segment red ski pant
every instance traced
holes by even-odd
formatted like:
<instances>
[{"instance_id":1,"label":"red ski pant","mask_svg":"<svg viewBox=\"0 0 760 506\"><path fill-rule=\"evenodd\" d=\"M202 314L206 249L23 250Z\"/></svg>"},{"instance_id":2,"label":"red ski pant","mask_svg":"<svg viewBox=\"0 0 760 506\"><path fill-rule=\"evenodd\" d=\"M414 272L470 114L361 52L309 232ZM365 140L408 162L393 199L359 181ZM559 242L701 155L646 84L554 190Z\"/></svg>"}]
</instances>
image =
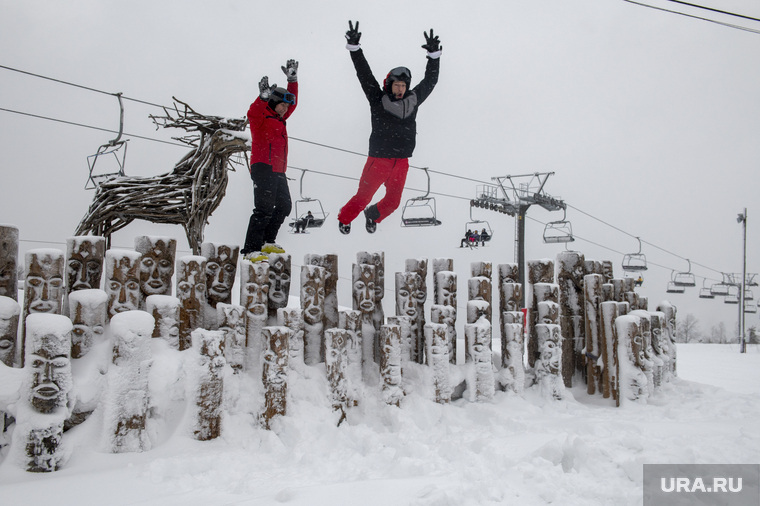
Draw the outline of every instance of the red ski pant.
<instances>
[{"instance_id":1,"label":"red ski pant","mask_svg":"<svg viewBox=\"0 0 760 506\"><path fill-rule=\"evenodd\" d=\"M343 207L338 214L339 223L349 224L365 209L381 185L385 185L385 196L376 205L380 216L375 222L379 223L399 207L404 186L409 166L408 158L384 158L368 157L364 167L357 192Z\"/></svg>"}]
</instances>

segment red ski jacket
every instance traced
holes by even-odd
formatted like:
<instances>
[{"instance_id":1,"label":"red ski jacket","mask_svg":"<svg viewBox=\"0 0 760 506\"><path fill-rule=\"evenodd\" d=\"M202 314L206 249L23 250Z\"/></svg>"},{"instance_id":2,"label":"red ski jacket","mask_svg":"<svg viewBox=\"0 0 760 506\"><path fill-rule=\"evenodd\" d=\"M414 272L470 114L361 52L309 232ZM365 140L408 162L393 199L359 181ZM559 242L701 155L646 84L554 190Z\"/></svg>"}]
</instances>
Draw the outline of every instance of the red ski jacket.
<instances>
[{"instance_id":1,"label":"red ski jacket","mask_svg":"<svg viewBox=\"0 0 760 506\"><path fill-rule=\"evenodd\" d=\"M251 165L258 163L265 163L271 165L274 173L285 173L287 166L288 139L286 127L286 121L294 111L298 103L298 87L297 82L290 82L287 86L288 92L296 96L295 104L291 105L287 113L282 118L268 107L268 102L264 101L257 97L248 110L247 117L249 122L252 140L251 159Z\"/></svg>"}]
</instances>

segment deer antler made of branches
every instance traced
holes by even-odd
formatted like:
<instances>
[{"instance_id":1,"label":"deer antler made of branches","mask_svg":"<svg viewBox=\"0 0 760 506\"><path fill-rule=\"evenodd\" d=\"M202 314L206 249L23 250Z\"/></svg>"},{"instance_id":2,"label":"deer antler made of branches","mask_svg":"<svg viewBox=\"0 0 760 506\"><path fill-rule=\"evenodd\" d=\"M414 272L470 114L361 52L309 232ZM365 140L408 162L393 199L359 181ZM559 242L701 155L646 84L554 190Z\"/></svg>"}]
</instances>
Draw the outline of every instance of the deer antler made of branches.
<instances>
[{"instance_id":1,"label":"deer antler made of branches","mask_svg":"<svg viewBox=\"0 0 760 506\"><path fill-rule=\"evenodd\" d=\"M186 103L173 96L174 108L163 108L165 114L161 116L149 115L157 128L179 128L189 132L197 132L201 134L173 138L179 141L192 146L197 147L198 140L207 134L212 134L219 130L244 131L248 120L244 118L229 118L206 115L199 113Z\"/></svg>"}]
</instances>

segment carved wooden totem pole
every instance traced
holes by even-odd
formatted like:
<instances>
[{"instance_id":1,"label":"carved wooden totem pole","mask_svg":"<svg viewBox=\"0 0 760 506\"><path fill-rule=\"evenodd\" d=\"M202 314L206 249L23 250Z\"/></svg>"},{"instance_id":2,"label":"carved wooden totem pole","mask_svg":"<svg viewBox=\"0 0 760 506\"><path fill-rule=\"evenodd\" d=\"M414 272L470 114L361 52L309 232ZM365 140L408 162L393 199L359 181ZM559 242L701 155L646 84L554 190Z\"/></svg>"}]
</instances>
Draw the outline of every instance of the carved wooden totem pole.
<instances>
[{"instance_id":1,"label":"carved wooden totem pole","mask_svg":"<svg viewBox=\"0 0 760 506\"><path fill-rule=\"evenodd\" d=\"M457 364L457 336L455 326L457 315L457 274L451 271L438 271L435 276L437 287L435 299L436 304L451 308L449 313L453 318L453 322L449 329L450 334L448 339L450 363Z\"/></svg>"},{"instance_id":2,"label":"carved wooden totem pole","mask_svg":"<svg viewBox=\"0 0 760 506\"><path fill-rule=\"evenodd\" d=\"M353 264L352 271L352 284L353 308L361 312L362 369L364 378L368 377L374 369L371 365L376 361L375 350L376 331L374 327L373 316L375 309L375 266L367 264ZM379 354L376 359L379 360Z\"/></svg>"},{"instance_id":3,"label":"carved wooden totem pole","mask_svg":"<svg viewBox=\"0 0 760 506\"><path fill-rule=\"evenodd\" d=\"M466 342L469 347L469 355L472 359L474 370L474 384L469 385L471 400L478 402L489 402L493 400L495 384L495 380L492 362L491 337L491 324L487 319L482 318L473 323L469 323L465 325Z\"/></svg>"},{"instance_id":4,"label":"carved wooden totem pole","mask_svg":"<svg viewBox=\"0 0 760 506\"><path fill-rule=\"evenodd\" d=\"M399 406L404 394L402 383L401 350L401 346L400 327L393 325L382 325L380 332L381 351L380 364L380 369L382 380L382 386L383 397L386 404Z\"/></svg>"},{"instance_id":5,"label":"carved wooden totem pole","mask_svg":"<svg viewBox=\"0 0 760 506\"><path fill-rule=\"evenodd\" d=\"M509 371L511 378L511 382L508 386L512 391L520 395L524 392L525 382L524 355L524 314L520 311L504 311L502 314L502 320L504 329L503 333L504 337L502 341L502 366ZM504 285L511 285L519 288L520 283L504 283Z\"/></svg>"},{"instance_id":6,"label":"carved wooden totem pole","mask_svg":"<svg viewBox=\"0 0 760 506\"><path fill-rule=\"evenodd\" d=\"M644 356L643 341L640 325L641 319L633 315L627 314L616 317L615 323L618 339L618 354L619 372L618 379L620 392L619 399L621 404L625 401L646 402L648 395L647 379L643 369Z\"/></svg>"},{"instance_id":7,"label":"carved wooden totem pole","mask_svg":"<svg viewBox=\"0 0 760 506\"><path fill-rule=\"evenodd\" d=\"M604 362L603 387L603 394L604 398L612 397L616 402L616 406L620 405L619 367L618 356L618 341L617 328L615 322L618 316L618 304L614 301L605 301L600 304L600 315L601 319L600 330L601 342L603 343L602 354Z\"/></svg>"},{"instance_id":8,"label":"carved wooden totem pole","mask_svg":"<svg viewBox=\"0 0 760 506\"><path fill-rule=\"evenodd\" d=\"M547 399L561 400L565 398L565 389L564 382L561 376L562 352L562 338L559 325L540 323L536 325L536 333L538 337L538 343L539 356L535 363L536 377L540 391L543 397Z\"/></svg>"},{"instance_id":9,"label":"carved wooden totem pole","mask_svg":"<svg viewBox=\"0 0 760 506\"><path fill-rule=\"evenodd\" d=\"M348 405L348 384L346 376L348 361L348 357L347 348L349 331L335 328L325 330L326 340L325 365L331 393L331 403L334 410L341 413L338 425L345 419Z\"/></svg>"},{"instance_id":10,"label":"carved wooden totem pole","mask_svg":"<svg viewBox=\"0 0 760 506\"><path fill-rule=\"evenodd\" d=\"M193 330L204 327L204 315L207 302L207 288L205 272L206 257L189 255L181 257L177 262L177 297L180 303L179 350L189 349L192 345L191 334Z\"/></svg>"},{"instance_id":11,"label":"carved wooden totem pole","mask_svg":"<svg viewBox=\"0 0 760 506\"><path fill-rule=\"evenodd\" d=\"M0 362L9 367L13 367L17 361L16 357L18 328L21 309L19 305L14 299L4 296L0 296Z\"/></svg>"},{"instance_id":12,"label":"carved wooden totem pole","mask_svg":"<svg viewBox=\"0 0 760 506\"><path fill-rule=\"evenodd\" d=\"M677 327L676 321L677 315L677 308L667 301L663 301L658 305L656 310L663 313L665 320L665 325L663 328L663 334L667 340L669 363L669 376L673 377L677 377L677 352L676 347L677 335L676 337Z\"/></svg>"},{"instance_id":13,"label":"carved wooden totem pole","mask_svg":"<svg viewBox=\"0 0 760 506\"><path fill-rule=\"evenodd\" d=\"M301 370L301 366L305 363L304 360L305 350L303 316L301 308L293 308L287 307L278 309L278 325L286 327L291 331L289 342L289 365L291 369Z\"/></svg>"},{"instance_id":14,"label":"carved wooden totem pole","mask_svg":"<svg viewBox=\"0 0 760 506\"><path fill-rule=\"evenodd\" d=\"M106 278L104 284L105 291L108 295L108 306L107 311L109 320L118 313L134 310L138 310L141 306L141 300L142 296L140 287L139 268L140 253L132 250L122 250L108 249L105 256L105 267Z\"/></svg>"},{"instance_id":15,"label":"carved wooden totem pole","mask_svg":"<svg viewBox=\"0 0 760 506\"><path fill-rule=\"evenodd\" d=\"M554 279L554 263L548 259L528 261L527 283L526 304L529 308L528 315L528 330L527 359L529 367L534 367L537 358L539 354L538 345L538 339L535 327L538 322L537 304L541 299L537 299L535 285L541 283L546 284L553 283Z\"/></svg>"},{"instance_id":16,"label":"carved wooden totem pole","mask_svg":"<svg viewBox=\"0 0 760 506\"><path fill-rule=\"evenodd\" d=\"M245 317L246 311L244 307L240 305L218 302L216 307L217 313L217 320L219 323L219 328L224 334L224 343L223 347L225 360L230 366L235 374L243 370L245 366L246 340L246 324Z\"/></svg>"},{"instance_id":17,"label":"carved wooden totem pole","mask_svg":"<svg viewBox=\"0 0 760 506\"><path fill-rule=\"evenodd\" d=\"M14 300L18 300L18 272L17 268L18 260L18 252L19 232L17 226L0 224L0 296L8 297Z\"/></svg>"},{"instance_id":18,"label":"carved wooden totem pole","mask_svg":"<svg viewBox=\"0 0 760 506\"><path fill-rule=\"evenodd\" d=\"M64 291L64 255L62 251L55 249L34 249L27 251L25 256L26 274L24 286L24 301L22 317L22 333L20 355L22 368L25 360L25 327L23 323L28 315L37 313L48 314L61 314L62 310Z\"/></svg>"},{"instance_id":19,"label":"carved wooden totem pole","mask_svg":"<svg viewBox=\"0 0 760 506\"><path fill-rule=\"evenodd\" d=\"M563 337L563 356L562 372L564 384L568 388L572 386L573 375L575 371L584 371L586 362L583 352L585 341L583 283L586 270L584 256L581 252L573 251L564 251L557 254L557 283L559 287L560 319L561 330Z\"/></svg>"},{"instance_id":20,"label":"carved wooden totem pole","mask_svg":"<svg viewBox=\"0 0 760 506\"><path fill-rule=\"evenodd\" d=\"M193 431L194 438L201 441L205 441L217 438L221 435L222 421L222 408L224 388L223 378L226 362L224 355L225 332L218 330L195 329L192 333L193 347L198 351L198 374L196 388L194 393L195 409Z\"/></svg>"},{"instance_id":21,"label":"carved wooden totem pole","mask_svg":"<svg viewBox=\"0 0 760 506\"><path fill-rule=\"evenodd\" d=\"M107 294L99 289L84 289L69 293L69 316L73 324L71 358L80 358L86 355L94 343L102 338L105 330L107 311Z\"/></svg>"},{"instance_id":22,"label":"carved wooden totem pole","mask_svg":"<svg viewBox=\"0 0 760 506\"><path fill-rule=\"evenodd\" d=\"M277 321L277 313L278 309L287 307L289 299L292 275L291 266L291 256L288 254L269 254L269 281L268 304L268 324L275 325Z\"/></svg>"},{"instance_id":23,"label":"carved wooden totem pole","mask_svg":"<svg viewBox=\"0 0 760 506\"><path fill-rule=\"evenodd\" d=\"M269 267L268 262L252 263L244 260L240 265L241 271L240 304L246 308L246 345L256 360L254 364L258 369L258 360L264 348L262 333L263 328L266 324L268 315Z\"/></svg>"},{"instance_id":24,"label":"carved wooden totem pole","mask_svg":"<svg viewBox=\"0 0 760 506\"><path fill-rule=\"evenodd\" d=\"M325 329L336 328L339 326L339 318L337 289L338 273L338 256L334 254L319 255L309 254L305 256L304 263L308 265L316 265L324 268L326 272L325 285L324 319Z\"/></svg>"},{"instance_id":25,"label":"carved wooden totem pole","mask_svg":"<svg viewBox=\"0 0 760 506\"><path fill-rule=\"evenodd\" d=\"M301 304L304 327L304 360L307 365L318 364L324 355L323 347L324 339L324 309L326 269L313 265L304 265L301 269Z\"/></svg>"},{"instance_id":26,"label":"carved wooden totem pole","mask_svg":"<svg viewBox=\"0 0 760 506\"><path fill-rule=\"evenodd\" d=\"M436 403L445 404L450 402L452 393L450 375L450 360L447 334L448 330L447 324L437 323L430 323L425 326L426 348L428 358L427 362L432 371L433 393L433 399Z\"/></svg>"},{"instance_id":27,"label":"carved wooden totem pole","mask_svg":"<svg viewBox=\"0 0 760 506\"><path fill-rule=\"evenodd\" d=\"M606 343L602 342L603 335L600 331L601 321L600 305L602 300L602 285L603 277L599 274L591 274L584 277L585 331L586 338L585 349L587 368L587 391L589 395L593 395L599 390L603 391L605 381L601 376L607 372L603 365L604 361L603 352L606 348Z\"/></svg>"},{"instance_id":28,"label":"carved wooden totem pole","mask_svg":"<svg viewBox=\"0 0 760 506\"><path fill-rule=\"evenodd\" d=\"M385 322L384 310L382 303L385 292L385 278L384 274L385 270L385 256L384 252L369 253L367 252L357 252L357 264L367 264L375 266L374 293L375 306L373 312L373 325L378 333L381 325ZM376 356L379 356L379 345L375 345Z\"/></svg>"},{"instance_id":29,"label":"carved wooden totem pole","mask_svg":"<svg viewBox=\"0 0 760 506\"><path fill-rule=\"evenodd\" d=\"M152 337L164 339L172 349L179 349L180 322L181 302L177 297L166 295L149 295L146 300L146 311L153 316L155 323L154 329Z\"/></svg>"},{"instance_id":30,"label":"carved wooden totem pole","mask_svg":"<svg viewBox=\"0 0 760 506\"><path fill-rule=\"evenodd\" d=\"M422 311L419 308L419 298L417 293L422 282L420 275L415 272L395 272L396 315L408 317L410 321L410 327L411 341L410 356L411 360L417 363L423 363L424 357L424 333L423 318L421 318Z\"/></svg>"},{"instance_id":31,"label":"carved wooden totem pole","mask_svg":"<svg viewBox=\"0 0 760 506\"><path fill-rule=\"evenodd\" d=\"M105 251L105 238L94 236L76 236L67 238L66 273L66 293L65 306L68 307L68 296L74 291L100 288L103 271L103 266Z\"/></svg>"},{"instance_id":32,"label":"carved wooden totem pole","mask_svg":"<svg viewBox=\"0 0 760 506\"><path fill-rule=\"evenodd\" d=\"M262 378L265 392L265 405L262 417L262 426L269 430L275 416L282 416L286 415L288 385L288 374L289 346L288 342L291 331L286 327L274 326L276 327L264 327L262 334L265 345L263 356Z\"/></svg>"},{"instance_id":33,"label":"carved wooden totem pole","mask_svg":"<svg viewBox=\"0 0 760 506\"><path fill-rule=\"evenodd\" d=\"M140 255L139 266L140 288L143 295L142 304L149 295L172 295L172 278L175 270L176 240L168 237L139 236L134 239L135 249Z\"/></svg>"},{"instance_id":34,"label":"carved wooden totem pole","mask_svg":"<svg viewBox=\"0 0 760 506\"><path fill-rule=\"evenodd\" d=\"M363 396L362 391L362 312L358 310L339 311L339 328L347 331L346 337L347 341L346 344L347 362L346 373L349 405L358 405L360 400Z\"/></svg>"},{"instance_id":35,"label":"carved wooden totem pole","mask_svg":"<svg viewBox=\"0 0 760 506\"><path fill-rule=\"evenodd\" d=\"M207 310L204 318L207 329L218 329L220 324L219 314L216 310L218 303L231 304L232 300L232 292L237 271L239 252L239 246L204 242L201 246L201 256L206 258L205 272L207 289Z\"/></svg>"},{"instance_id":36,"label":"carved wooden totem pole","mask_svg":"<svg viewBox=\"0 0 760 506\"><path fill-rule=\"evenodd\" d=\"M419 276L419 282L416 290L413 295L417 302L417 310L416 341L418 344L417 353L414 359L419 363L424 363L424 353L420 353L425 349L425 342L424 327L426 323L425 306L428 297L427 276L428 264L427 259L421 258L419 259L407 259L405 263L405 268L407 272L416 272Z\"/></svg>"}]
</instances>

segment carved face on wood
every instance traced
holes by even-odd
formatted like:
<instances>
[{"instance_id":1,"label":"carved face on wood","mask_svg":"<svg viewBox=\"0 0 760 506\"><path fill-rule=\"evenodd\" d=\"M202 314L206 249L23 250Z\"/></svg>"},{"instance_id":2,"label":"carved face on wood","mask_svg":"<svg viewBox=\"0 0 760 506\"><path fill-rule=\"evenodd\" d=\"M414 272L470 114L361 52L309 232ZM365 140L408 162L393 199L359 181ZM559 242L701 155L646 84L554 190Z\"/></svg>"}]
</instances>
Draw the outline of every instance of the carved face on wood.
<instances>
[{"instance_id":1,"label":"carved face on wood","mask_svg":"<svg viewBox=\"0 0 760 506\"><path fill-rule=\"evenodd\" d=\"M266 381L268 385L277 390L287 387L287 369L288 351L287 346L288 342L287 335L281 333L274 330L267 340L267 349L264 353L264 365Z\"/></svg>"},{"instance_id":2,"label":"carved face on wood","mask_svg":"<svg viewBox=\"0 0 760 506\"><path fill-rule=\"evenodd\" d=\"M364 252L357 254L357 263L373 265L375 267L374 276L374 292L375 300L380 302L384 297L384 278L384 270L385 266L384 257L384 253L368 253Z\"/></svg>"},{"instance_id":3,"label":"carved face on wood","mask_svg":"<svg viewBox=\"0 0 760 506\"><path fill-rule=\"evenodd\" d=\"M0 318L0 362L4 363L7 367L12 367L14 361L16 349L16 338L18 327L18 314L5 318Z\"/></svg>"},{"instance_id":4,"label":"carved face on wood","mask_svg":"<svg viewBox=\"0 0 760 506\"><path fill-rule=\"evenodd\" d=\"M411 272L399 273L396 273L396 311L398 315L405 316L409 316L414 323L417 318L419 304L416 292L417 292L420 284L420 278L418 274Z\"/></svg>"},{"instance_id":5,"label":"carved face on wood","mask_svg":"<svg viewBox=\"0 0 760 506\"><path fill-rule=\"evenodd\" d=\"M355 264L353 276L353 294L355 305L363 314L370 313L375 310L375 279L374 266L367 264Z\"/></svg>"},{"instance_id":6,"label":"carved face on wood","mask_svg":"<svg viewBox=\"0 0 760 506\"><path fill-rule=\"evenodd\" d=\"M540 333L539 344L540 358L544 371L552 375L558 375L560 370L561 356L561 347L559 327L555 325L551 325L546 333Z\"/></svg>"},{"instance_id":7,"label":"carved face on wood","mask_svg":"<svg viewBox=\"0 0 760 506\"><path fill-rule=\"evenodd\" d=\"M324 313L324 301L325 297L324 274L324 269L320 267L313 267L305 266L302 272L301 280L302 284L301 291L301 301L303 312L304 323L310 325L316 325L323 323Z\"/></svg>"},{"instance_id":8,"label":"carved face on wood","mask_svg":"<svg viewBox=\"0 0 760 506\"><path fill-rule=\"evenodd\" d=\"M69 292L87 289L99 289L103 270L103 258L105 250L105 241L102 239L85 239L71 238L67 241L68 245L68 257L66 266L67 276L67 286Z\"/></svg>"},{"instance_id":9,"label":"carved face on wood","mask_svg":"<svg viewBox=\"0 0 760 506\"><path fill-rule=\"evenodd\" d=\"M241 267L242 271L241 298L241 303L246 309L250 313L257 316L261 316L267 313L269 285L269 267L268 263L263 262L255 264L248 262L242 262Z\"/></svg>"},{"instance_id":10,"label":"carved face on wood","mask_svg":"<svg viewBox=\"0 0 760 506\"><path fill-rule=\"evenodd\" d=\"M29 402L35 410L41 413L50 413L57 408L66 406L67 396L72 384L72 376L70 359L65 340L61 340L57 335L47 335L32 340L34 348L30 352L28 363L31 376L31 387L29 395Z\"/></svg>"},{"instance_id":11,"label":"carved face on wood","mask_svg":"<svg viewBox=\"0 0 760 506\"><path fill-rule=\"evenodd\" d=\"M432 345L430 349L430 353L435 357L445 356L448 360L449 349L446 337L446 332L445 330L441 332L436 328L432 328Z\"/></svg>"},{"instance_id":12,"label":"carved face on wood","mask_svg":"<svg viewBox=\"0 0 760 506\"><path fill-rule=\"evenodd\" d=\"M438 304L454 307L457 307L457 301L456 278L454 274L445 274L440 276L439 277L439 297Z\"/></svg>"},{"instance_id":13,"label":"carved face on wood","mask_svg":"<svg viewBox=\"0 0 760 506\"><path fill-rule=\"evenodd\" d=\"M85 355L90 348L95 339L103 335L106 321L106 307L105 300L90 304L86 301L80 301L75 299L70 302L71 306L70 308L71 320L73 324L71 354L72 358L80 358Z\"/></svg>"},{"instance_id":14,"label":"carved face on wood","mask_svg":"<svg viewBox=\"0 0 760 506\"><path fill-rule=\"evenodd\" d=\"M212 307L216 307L217 302L230 303L231 299L231 293L234 283L237 267L239 252L239 248L226 245L220 245L216 247L209 247L204 244L203 253L207 259L206 264L206 278L208 301Z\"/></svg>"},{"instance_id":15,"label":"carved face on wood","mask_svg":"<svg viewBox=\"0 0 760 506\"><path fill-rule=\"evenodd\" d=\"M180 316L179 307L175 305L157 305L153 307L152 314L156 322L154 330L153 337L163 337L173 347L178 346L179 340L179 322Z\"/></svg>"},{"instance_id":16,"label":"carved face on wood","mask_svg":"<svg viewBox=\"0 0 760 506\"><path fill-rule=\"evenodd\" d=\"M181 305L185 312L189 312L195 315L199 315L207 300L207 296L206 292L207 288L205 276L205 261L201 262L194 259L181 264L181 269L178 273L177 290L177 297L180 301Z\"/></svg>"},{"instance_id":17,"label":"carved face on wood","mask_svg":"<svg viewBox=\"0 0 760 506\"><path fill-rule=\"evenodd\" d=\"M515 312L520 310L521 288L519 284L513 283L503 283L503 291L505 299L504 304L504 310L506 311Z\"/></svg>"},{"instance_id":18,"label":"carved face on wood","mask_svg":"<svg viewBox=\"0 0 760 506\"><path fill-rule=\"evenodd\" d=\"M63 276L63 257L56 254L40 252L40 253L28 252L27 257L28 265L25 286L25 302L28 313L41 313L60 314L62 305L64 287Z\"/></svg>"},{"instance_id":19,"label":"carved face on wood","mask_svg":"<svg viewBox=\"0 0 760 506\"><path fill-rule=\"evenodd\" d=\"M291 280L291 265L289 255L273 255L270 257L269 278L269 291L268 295L269 301L268 303L270 308L282 308L287 306L290 292Z\"/></svg>"},{"instance_id":20,"label":"carved face on wood","mask_svg":"<svg viewBox=\"0 0 760 506\"><path fill-rule=\"evenodd\" d=\"M138 269L139 265L136 258L128 256L112 256L106 255L106 269L108 278L105 282L105 290L108 295L108 313L110 318L121 312L139 309L141 297L140 285Z\"/></svg>"},{"instance_id":21,"label":"carved face on wood","mask_svg":"<svg viewBox=\"0 0 760 506\"><path fill-rule=\"evenodd\" d=\"M141 244L146 246L143 251L143 246L140 247L142 255L139 264L139 273L141 289L146 296L150 295L159 294L167 295L171 294L171 282L174 271L174 262L176 247L176 241L173 239L168 240L162 239L157 239L154 241L147 241Z\"/></svg>"}]
</instances>

